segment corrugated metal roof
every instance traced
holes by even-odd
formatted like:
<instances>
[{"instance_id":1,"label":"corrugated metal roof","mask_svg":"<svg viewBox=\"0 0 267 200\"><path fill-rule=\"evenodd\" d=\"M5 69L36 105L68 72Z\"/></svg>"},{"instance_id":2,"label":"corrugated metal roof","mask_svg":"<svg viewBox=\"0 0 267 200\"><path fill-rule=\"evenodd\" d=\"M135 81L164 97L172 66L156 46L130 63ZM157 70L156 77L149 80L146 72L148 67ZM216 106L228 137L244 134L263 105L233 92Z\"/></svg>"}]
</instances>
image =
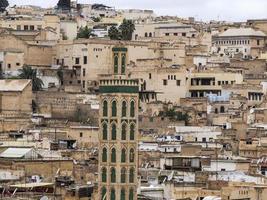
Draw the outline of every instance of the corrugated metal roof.
<instances>
[{"instance_id":1,"label":"corrugated metal roof","mask_svg":"<svg viewBox=\"0 0 267 200\"><path fill-rule=\"evenodd\" d=\"M24 155L32 150L32 148L9 148L7 149L3 152L0 154L0 157L5 158L22 158Z\"/></svg>"},{"instance_id":2,"label":"corrugated metal roof","mask_svg":"<svg viewBox=\"0 0 267 200\"><path fill-rule=\"evenodd\" d=\"M17 80L11 79L6 79L4 80L0 80L0 91L8 92L9 91L23 91L27 85L31 82L31 80L21 79L15 79Z\"/></svg>"}]
</instances>

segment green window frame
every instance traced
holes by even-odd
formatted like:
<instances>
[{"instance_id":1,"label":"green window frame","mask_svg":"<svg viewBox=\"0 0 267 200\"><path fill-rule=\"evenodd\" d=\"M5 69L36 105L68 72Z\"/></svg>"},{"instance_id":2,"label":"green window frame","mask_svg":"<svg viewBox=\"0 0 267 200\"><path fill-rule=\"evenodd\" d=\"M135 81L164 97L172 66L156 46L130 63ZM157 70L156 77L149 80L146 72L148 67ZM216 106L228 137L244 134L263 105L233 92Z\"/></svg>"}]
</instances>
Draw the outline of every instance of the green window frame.
<instances>
[{"instance_id":1,"label":"green window frame","mask_svg":"<svg viewBox=\"0 0 267 200\"><path fill-rule=\"evenodd\" d=\"M114 188L111 189L110 199L112 200L116 200L116 193Z\"/></svg>"},{"instance_id":2,"label":"green window frame","mask_svg":"<svg viewBox=\"0 0 267 200\"><path fill-rule=\"evenodd\" d=\"M121 140L126 140L127 134L127 124L125 123L122 124L121 133Z\"/></svg>"},{"instance_id":3,"label":"green window frame","mask_svg":"<svg viewBox=\"0 0 267 200\"><path fill-rule=\"evenodd\" d=\"M125 163L126 161L126 150L124 147L121 151L121 163Z\"/></svg>"},{"instance_id":4,"label":"green window frame","mask_svg":"<svg viewBox=\"0 0 267 200\"><path fill-rule=\"evenodd\" d=\"M117 136L116 138L117 133L117 129L116 124L112 124L112 131L111 138L112 140L116 140Z\"/></svg>"},{"instance_id":5,"label":"green window frame","mask_svg":"<svg viewBox=\"0 0 267 200\"><path fill-rule=\"evenodd\" d=\"M129 162L132 163L134 162L135 158L135 154L134 149L130 149Z\"/></svg>"},{"instance_id":6,"label":"green window frame","mask_svg":"<svg viewBox=\"0 0 267 200\"><path fill-rule=\"evenodd\" d=\"M124 188L121 189L120 200L126 200L126 193Z\"/></svg>"},{"instance_id":7,"label":"green window frame","mask_svg":"<svg viewBox=\"0 0 267 200\"><path fill-rule=\"evenodd\" d=\"M102 138L103 140L107 140L108 138L108 126L105 122L102 126Z\"/></svg>"},{"instance_id":8,"label":"green window frame","mask_svg":"<svg viewBox=\"0 0 267 200\"><path fill-rule=\"evenodd\" d=\"M121 61L121 74L125 74L126 70L126 55L124 54L122 54Z\"/></svg>"},{"instance_id":9,"label":"green window frame","mask_svg":"<svg viewBox=\"0 0 267 200\"><path fill-rule=\"evenodd\" d=\"M134 168L131 168L129 174L129 181L130 183L134 183Z\"/></svg>"},{"instance_id":10,"label":"green window frame","mask_svg":"<svg viewBox=\"0 0 267 200\"><path fill-rule=\"evenodd\" d=\"M103 102L103 117L107 117L108 115L108 103L105 99Z\"/></svg>"},{"instance_id":11,"label":"green window frame","mask_svg":"<svg viewBox=\"0 0 267 200\"><path fill-rule=\"evenodd\" d=\"M116 169L113 167L112 166L110 174L111 182L112 183L116 183Z\"/></svg>"},{"instance_id":12,"label":"green window frame","mask_svg":"<svg viewBox=\"0 0 267 200\"><path fill-rule=\"evenodd\" d=\"M134 189L132 187L129 191L129 200L134 200Z\"/></svg>"},{"instance_id":13,"label":"green window frame","mask_svg":"<svg viewBox=\"0 0 267 200\"><path fill-rule=\"evenodd\" d=\"M111 161L112 163L116 163L116 150L114 147L111 152Z\"/></svg>"},{"instance_id":14,"label":"green window frame","mask_svg":"<svg viewBox=\"0 0 267 200\"><path fill-rule=\"evenodd\" d=\"M135 140L135 124L131 124L130 127L130 140Z\"/></svg>"},{"instance_id":15,"label":"green window frame","mask_svg":"<svg viewBox=\"0 0 267 200\"><path fill-rule=\"evenodd\" d=\"M112 103L112 117L116 117L117 115L117 102L114 100Z\"/></svg>"},{"instance_id":16,"label":"green window frame","mask_svg":"<svg viewBox=\"0 0 267 200\"><path fill-rule=\"evenodd\" d=\"M102 181L104 184L107 180L107 170L104 166L104 168L102 168Z\"/></svg>"},{"instance_id":17,"label":"green window frame","mask_svg":"<svg viewBox=\"0 0 267 200\"><path fill-rule=\"evenodd\" d=\"M126 183L126 168L122 168L121 171L121 183Z\"/></svg>"},{"instance_id":18,"label":"green window frame","mask_svg":"<svg viewBox=\"0 0 267 200\"><path fill-rule=\"evenodd\" d=\"M103 148L102 153L102 162L107 162L107 149L105 148Z\"/></svg>"},{"instance_id":19,"label":"green window frame","mask_svg":"<svg viewBox=\"0 0 267 200\"><path fill-rule=\"evenodd\" d=\"M118 56L120 56L118 54L114 54L114 74L118 74L118 70L119 60Z\"/></svg>"},{"instance_id":20,"label":"green window frame","mask_svg":"<svg viewBox=\"0 0 267 200\"><path fill-rule=\"evenodd\" d=\"M102 187L101 192L101 200L106 200L107 198L107 189L104 187Z\"/></svg>"},{"instance_id":21,"label":"green window frame","mask_svg":"<svg viewBox=\"0 0 267 200\"><path fill-rule=\"evenodd\" d=\"M127 115L127 103L128 102L124 101L122 103L122 117L126 117Z\"/></svg>"},{"instance_id":22,"label":"green window frame","mask_svg":"<svg viewBox=\"0 0 267 200\"><path fill-rule=\"evenodd\" d=\"M133 101L131 101L130 106L130 117L135 117L135 102Z\"/></svg>"}]
</instances>

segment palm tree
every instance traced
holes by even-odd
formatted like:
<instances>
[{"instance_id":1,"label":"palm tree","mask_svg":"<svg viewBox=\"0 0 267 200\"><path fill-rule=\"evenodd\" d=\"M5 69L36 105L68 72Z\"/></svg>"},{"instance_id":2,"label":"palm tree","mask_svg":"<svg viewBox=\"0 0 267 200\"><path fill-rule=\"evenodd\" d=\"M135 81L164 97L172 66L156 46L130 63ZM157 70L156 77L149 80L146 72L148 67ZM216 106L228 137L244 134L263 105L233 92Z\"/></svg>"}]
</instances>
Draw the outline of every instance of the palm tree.
<instances>
[{"instance_id":1,"label":"palm tree","mask_svg":"<svg viewBox=\"0 0 267 200\"><path fill-rule=\"evenodd\" d=\"M135 30L135 25L132 20L128 20L124 19L122 24L119 27L119 29L121 33L121 39L124 40L132 40L132 35Z\"/></svg>"},{"instance_id":2,"label":"palm tree","mask_svg":"<svg viewBox=\"0 0 267 200\"><path fill-rule=\"evenodd\" d=\"M31 79L32 81L32 90L35 91L41 90L43 86L44 85L42 80L41 79L37 77L37 70L35 69L30 68L32 67L27 66L23 66L23 68L18 71L20 71L19 78L24 79Z\"/></svg>"}]
</instances>

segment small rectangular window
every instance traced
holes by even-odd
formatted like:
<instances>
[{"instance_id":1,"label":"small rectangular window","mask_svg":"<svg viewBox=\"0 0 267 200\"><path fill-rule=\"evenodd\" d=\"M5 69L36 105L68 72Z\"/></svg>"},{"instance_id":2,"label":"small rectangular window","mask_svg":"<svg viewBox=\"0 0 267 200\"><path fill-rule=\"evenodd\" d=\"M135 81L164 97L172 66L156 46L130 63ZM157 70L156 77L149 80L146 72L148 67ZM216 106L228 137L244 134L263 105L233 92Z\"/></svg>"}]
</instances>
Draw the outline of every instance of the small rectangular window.
<instances>
[{"instance_id":1,"label":"small rectangular window","mask_svg":"<svg viewBox=\"0 0 267 200\"><path fill-rule=\"evenodd\" d=\"M17 30L21 30L21 25L17 25Z\"/></svg>"},{"instance_id":2,"label":"small rectangular window","mask_svg":"<svg viewBox=\"0 0 267 200\"><path fill-rule=\"evenodd\" d=\"M169 33L165 33L165 36L169 36L170 34Z\"/></svg>"},{"instance_id":3,"label":"small rectangular window","mask_svg":"<svg viewBox=\"0 0 267 200\"><path fill-rule=\"evenodd\" d=\"M83 77L85 77L86 73L86 69L84 67L83 69Z\"/></svg>"},{"instance_id":4,"label":"small rectangular window","mask_svg":"<svg viewBox=\"0 0 267 200\"><path fill-rule=\"evenodd\" d=\"M24 30L29 30L29 29L28 25L24 25Z\"/></svg>"},{"instance_id":5,"label":"small rectangular window","mask_svg":"<svg viewBox=\"0 0 267 200\"><path fill-rule=\"evenodd\" d=\"M80 59L79 58L75 58L75 64L79 64L80 63Z\"/></svg>"},{"instance_id":6,"label":"small rectangular window","mask_svg":"<svg viewBox=\"0 0 267 200\"><path fill-rule=\"evenodd\" d=\"M32 25L30 25L30 30L34 30L34 26Z\"/></svg>"},{"instance_id":7,"label":"small rectangular window","mask_svg":"<svg viewBox=\"0 0 267 200\"><path fill-rule=\"evenodd\" d=\"M166 85L168 84L167 80L163 80L163 85L167 86Z\"/></svg>"},{"instance_id":8,"label":"small rectangular window","mask_svg":"<svg viewBox=\"0 0 267 200\"><path fill-rule=\"evenodd\" d=\"M87 56L84 56L83 58L84 64L87 64Z\"/></svg>"},{"instance_id":9,"label":"small rectangular window","mask_svg":"<svg viewBox=\"0 0 267 200\"><path fill-rule=\"evenodd\" d=\"M11 68L11 64L8 64L8 68L10 69Z\"/></svg>"},{"instance_id":10,"label":"small rectangular window","mask_svg":"<svg viewBox=\"0 0 267 200\"><path fill-rule=\"evenodd\" d=\"M16 63L16 66L20 66L20 63Z\"/></svg>"},{"instance_id":11,"label":"small rectangular window","mask_svg":"<svg viewBox=\"0 0 267 200\"><path fill-rule=\"evenodd\" d=\"M152 75L153 74L149 73L149 79L152 79Z\"/></svg>"},{"instance_id":12,"label":"small rectangular window","mask_svg":"<svg viewBox=\"0 0 267 200\"><path fill-rule=\"evenodd\" d=\"M186 37L186 33L182 33L182 36L185 37Z\"/></svg>"},{"instance_id":13,"label":"small rectangular window","mask_svg":"<svg viewBox=\"0 0 267 200\"><path fill-rule=\"evenodd\" d=\"M176 85L179 86L180 86L181 82L180 80L176 80Z\"/></svg>"},{"instance_id":14,"label":"small rectangular window","mask_svg":"<svg viewBox=\"0 0 267 200\"><path fill-rule=\"evenodd\" d=\"M82 87L85 88L85 81L83 79L82 83Z\"/></svg>"},{"instance_id":15,"label":"small rectangular window","mask_svg":"<svg viewBox=\"0 0 267 200\"><path fill-rule=\"evenodd\" d=\"M80 132L80 137L83 137L83 132Z\"/></svg>"}]
</instances>

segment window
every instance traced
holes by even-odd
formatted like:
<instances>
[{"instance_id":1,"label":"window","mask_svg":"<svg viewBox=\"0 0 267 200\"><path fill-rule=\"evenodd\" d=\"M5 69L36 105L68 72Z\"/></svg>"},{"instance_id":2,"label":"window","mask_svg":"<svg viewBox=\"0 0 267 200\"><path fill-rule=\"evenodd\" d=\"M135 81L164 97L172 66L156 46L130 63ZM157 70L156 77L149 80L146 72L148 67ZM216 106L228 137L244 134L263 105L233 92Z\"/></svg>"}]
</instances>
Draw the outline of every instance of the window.
<instances>
[{"instance_id":1,"label":"window","mask_svg":"<svg viewBox=\"0 0 267 200\"><path fill-rule=\"evenodd\" d=\"M186 33L182 33L182 36L185 37L186 37Z\"/></svg>"},{"instance_id":2,"label":"window","mask_svg":"<svg viewBox=\"0 0 267 200\"><path fill-rule=\"evenodd\" d=\"M108 115L108 103L105 99L105 101L103 101L103 117L107 117Z\"/></svg>"},{"instance_id":3,"label":"window","mask_svg":"<svg viewBox=\"0 0 267 200\"><path fill-rule=\"evenodd\" d=\"M12 68L11 67L11 64L8 64L8 69Z\"/></svg>"},{"instance_id":4,"label":"window","mask_svg":"<svg viewBox=\"0 0 267 200\"><path fill-rule=\"evenodd\" d=\"M126 132L127 126L124 122L124 124L122 124L121 135L121 140L126 140Z\"/></svg>"},{"instance_id":5,"label":"window","mask_svg":"<svg viewBox=\"0 0 267 200\"><path fill-rule=\"evenodd\" d=\"M181 82L180 80L176 80L176 85L179 86L180 86Z\"/></svg>"},{"instance_id":6,"label":"window","mask_svg":"<svg viewBox=\"0 0 267 200\"><path fill-rule=\"evenodd\" d=\"M116 126L114 123L112 126L112 135L111 139L114 140L116 140Z\"/></svg>"},{"instance_id":7,"label":"window","mask_svg":"<svg viewBox=\"0 0 267 200\"><path fill-rule=\"evenodd\" d=\"M163 85L165 85L165 87L168 83L166 79L163 80Z\"/></svg>"},{"instance_id":8,"label":"window","mask_svg":"<svg viewBox=\"0 0 267 200\"><path fill-rule=\"evenodd\" d=\"M134 149L131 149L130 152L129 160L131 164L132 162L133 164L135 157Z\"/></svg>"},{"instance_id":9,"label":"window","mask_svg":"<svg viewBox=\"0 0 267 200\"><path fill-rule=\"evenodd\" d=\"M125 189L123 188L121 189L120 200L126 200L125 191Z\"/></svg>"},{"instance_id":10,"label":"window","mask_svg":"<svg viewBox=\"0 0 267 200\"><path fill-rule=\"evenodd\" d=\"M225 110L224 106L221 106L220 109L220 113L224 113L225 111Z\"/></svg>"},{"instance_id":11,"label":"window","mask_svg":"<svg viewBox=\"0 0 267 200\"><path fill-rule=\"evenodd\" d=\"M86 69L84 67L83 69L83 77L85 77L86 73Z\"/></svg>"},{"instance_id":12,"label":"window","mask_svg":"<svg viewBox=\"0 0 267 200\"><path fill-rule=\"evenodd\" d=\"M76 65L80 63L80 58L75 58L75 63Z\"/></svg>"},{"instance_id":13,"label":"window","mask_svg":"<svg viewBox=\"0 0 267 200\"><path fill-rule=\"evenodd\" d=\"M148 37L147 31L145 34L145 37Z\"/></svg>"},{"instance_id":14,"label":"window","mask_svg":"<svg viewBox=\"0 0 267 200\"><path fill-rule=\"evenodd\" d=\"M114 57L114 74L118 74L118 54L115 54Z\"/></svg>"},{"instance_id":15,"label":"window","mask_svg":"<svg viewBox=\"0 0 267 200\"><path fill-rule=\"evenodd\" d=\"M131 101L130 106L130 117L135 117L135 102L133 101Z\"/></svg>"},{"instance_id":16,"label":"window","mask_svg":"<svg viewBox=\"0 0 267 200\"><path fill-rule=\"evenodd\" d=\"M21 30L21 25L17 25L17 30Z\"/></svg>"},{"instance_id":17,"label":"window","mask_svg":"<svg viewBox=\"0 0 267 200\"><path fill-rule=\"evenodd\" d=\"M123 54L121 60L121 73L124 74L125 74L126 68L126 56L127 55Z\"/></svg>"},{"instance_id":18,"label":"window","mask_svg":"<svg viewBox=\"0 0 267 200\"><path fill-rule=\"evenodd\" d=\"M104 186L101 190L101 200L107 200L107 199L106 195L107 191L105 187Z\"/></svg>"},{"instance_id":19,"label":"window","mask_svg":"<svg viewBox=\"0 0 267 200\"><path fill-rule=\"evenodd\" d=\"M115 189L113 188L111 189L110 200L116 200L116 198Z\"/></svg>"},{"instance_id":20,"label":"window","mask_svg":"<svg viewBox=\"0 0 267 200\"><path fill-rule=\"evenodd\" d=\"M178 33L175 33L172 35L177 36L178 36Z\"/></svg>"},{"instance_id":21,"label":"window","mask_svg":"<svg viewBox=\"0 0 267 200\"><path fill-rule=\"evenodd\" d=\"M82 83L82 87L85 88L85 81L83 79Z\"/></svg>"},{"instance_id":22,"label":"window","mask_svg":"<svg viewBox=\"0 0 267 200\"><path fill-rule=\"evenodd\" d=\"M134 189L132 187L129 192L129 200L134 200Z\"/></svg>"},{"instance_id":23,"label":"window","mask_svg":"<svg viewBox=\"0 0 267 200\"><path fill-rule=\"evenodd\" d=\"M102 139L104 140L107 140L108 138L108 127L106 123L104 123L102 127L102 137L103 135Z\"/></svg>"},{"instance_id":24,"label":"window","mask_svg":"<svg viewBox=\"0 0 267 200\"><path fill-rule=\"evenodd\" d=\"M102 155L102 162L107 162L107 149L105 148L103 148Z\"/></svg>"},{"instance_id":25,"label":"window","mask_svg":"<svg viewBox=\"0 0 267 200\"><path fill-rule=\"evenodd\" d=\"M16 63L16 66L20 66L20 63Z\"/></svg>"},{"instance_id":26,"label":"window","mask_svg":"<svg viewBox=\"0 0 267 200\"><path fill-rule=\"evenodd\" d=\"M83 137L83 132L80 132L80 137Z\"/></svg>"},{"instance_id":27,"label":"window","mask_svg":"<svg viewBox=\"0 0 267 200\"><path fill-rule=\"evenodd\" d=\"M28 25L24 25L24 30L29 30L29 29Z\"/></svg>"},{"instance_id":28,"label":"window","mask_svg":"<svg viewBox=\"0 0 267 200\"><path fill-rule=\"evenodd\" d=\"M130 140L135 140L135 125L133 124L131 124L130 129Z\"/></svg>"},{"instance_id":29,"label":"window","mask_svg":"<svg viewBox=\"0 0 267 200\"><path fill-rule=\"evenodd\" d=\"M87 56L84 56L83 59L83 63L86 64L87 64Z\"/></svg>"},{"instance_id":30,"label":"window","mask_svg":"<svg viewBox=\"0 0 267 200\"><path fill-rule=\"evenodd\" d=\"M149 73L149 79L152 79L152 75L153 74Z\"/></svg>"},{"instance_id":31,"label":"window","mask_svg":"<svg viewBox=\"0 0 267 200\"><path fill-rule=\"evenodd\" d=\"M169 33L165 33L165 36L169 36L170 34Z\"/></svg>"},{"instance_id":32,"label":"window","mask_svg":"<svg viewBox=\"0 0 267 200\"><path fill-rule=\"evenodd\" d=\"M112 102L112 117L116 117L117 115L117 104L115 100Z\"/></svg>"},{"instance_id":33,"label":"window","mask_svg":"<svg viewBox=\"0 0 267 200\"><path fill-rule=\"evenodd\" d=\"M121 183L126 183L126 168L122 168L121 171Z\"/></svg>"},{"instance_id":34,"label":"window","mask_svg":"<svg viewBox=\"0 0 267 200\"><path fill-rule=\"evenodd\" d=\"M134 168L131 168L130 170L129 177L129 181L130 183L134 183Z\"/></svg>"},{"instance_id":35,"label":"window","mask_svg":"<svg viewBox=\"0 0 267 200\"><path fill-rule=\"evenodd\" d=\"M126 117L127 111L127 105L126 101L123 101L122 104L122 117Z\"/></svg>"},{"instance_id":36,"label":"window","mask_svg":"<svg viewBox=\"0 0 267 200\"><path fill-rule=\"evenodd\" d=\"M150 37L152 37L152 33L150 31L149 36Z\"/></svg>"},{"instance_id":37,"label":"window","mask_svg":"<svg viewBox=\"0 0 267 200\"><path fill-rule=\"evenodd\" d=\"M107 169L106 168L102 168L102 182L106 183L105 182L107 181Z\"/></svg>"},{"instance_id":38,"label":"window","mask_svg":"<svg viewBox=\"0 0 267 200\"><path fill-rule=\"evenodd\" d=\"M259 47L260 43L260 40L257 40L257 44Z\"/></svg>"},{"instance_id":39,"label":"window","mask_svg":"<svg viewBox=\"0 0 267 200\"><path fill-rule=\"evenodd\" d=\"M112 163L116 163L116 150L117 149L113 148L111 154L111 161Z\"/></svg>"},{"instance_id":40,"label":"window","mask_svg":"<svg viewBox=\"0 0 267 200\"><path fill-rule=\"evenodd\" d=\"M121 152L121 163L125 163L126 161L126 150L123 148Z\"/></svg>"},{"instance_id":41,"label":"window","mask_svg":"<svg viewBox=\"0 0 267 200\"><path fill-rule=\"evenodd\" d=\"M30 30L34 30L34 26L32 25L30 25Z\"/></svg>"},{"instance_id":42,"label":"window","mask_svg":"<svg viewBox=\"0 0 267 200\"><path fill-rule=\"evenodd\" d=\"M111 178L111 183L116 183L116 169L113 167L112 166L110 174Z\"/></svg>"}]
</instances>

